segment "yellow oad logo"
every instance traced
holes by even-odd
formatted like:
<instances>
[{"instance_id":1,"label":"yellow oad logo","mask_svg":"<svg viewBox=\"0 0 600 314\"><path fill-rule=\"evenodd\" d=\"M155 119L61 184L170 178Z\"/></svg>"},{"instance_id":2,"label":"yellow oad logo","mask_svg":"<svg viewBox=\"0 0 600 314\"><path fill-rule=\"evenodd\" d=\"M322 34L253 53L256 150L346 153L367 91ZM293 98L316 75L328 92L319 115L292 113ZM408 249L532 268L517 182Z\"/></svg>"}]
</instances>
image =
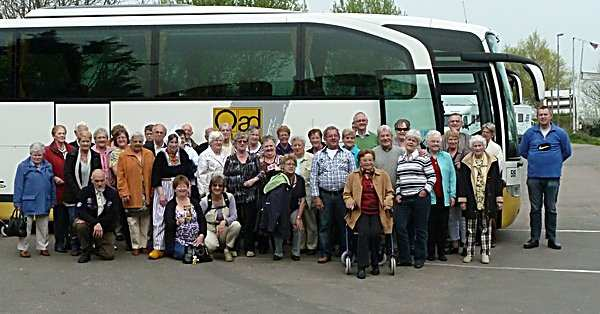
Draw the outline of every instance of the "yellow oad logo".
<instances>
[{"instance_id":1,"label":"yellow oad logo","mask_svg":"<svg viewBox=\"0 0 600 314\"><path fill-rule=\"evenodd\" d=\"M217 128L224 123L228 123L232 128L232 134L239 132L246 132L250 126L254 126L260 129L262 128L262 109L258 107L229 107L225 108L213 108L213 127Z\"/></svg>"}]
</instances>

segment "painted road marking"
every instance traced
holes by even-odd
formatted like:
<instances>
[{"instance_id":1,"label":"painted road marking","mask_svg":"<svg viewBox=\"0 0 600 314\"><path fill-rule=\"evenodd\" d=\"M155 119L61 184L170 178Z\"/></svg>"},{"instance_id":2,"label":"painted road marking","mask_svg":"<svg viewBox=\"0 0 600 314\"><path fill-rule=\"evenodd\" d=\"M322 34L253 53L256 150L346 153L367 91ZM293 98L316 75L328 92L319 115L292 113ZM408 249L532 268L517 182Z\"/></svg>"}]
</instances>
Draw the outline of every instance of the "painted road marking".
<instances>
[{"instance_id":1,"label":"painted road marking","mask_svg":"<svg viewBox=\"0 0 600 314\"><path fill-rule=\"evenodd\" d=\"M600 230L586 230L570 229L567 229L563 230L558 230L555 232L560 233L600 233ZM528 229L500 229L497 231L505 231L524 232L530 232L530 230ZM543 228L542 231L545 231Z\"/></svg>"},{"instance_id":2,"label":"painted road marking","mask_svg":"<svg viewBox=\"0 0 600 314\"><path fill-rule=\"evenodd\" d=\"M532 271L551 272L568 273L572 273L595 274L600 275L600 270L569 269L551 268L550 269L544 268L517 267L490 266L467 265L455 264L429 263L427 265L447 267L463 268L484 269L501 270L524 271Z\"/></svg>"}]
</instances>

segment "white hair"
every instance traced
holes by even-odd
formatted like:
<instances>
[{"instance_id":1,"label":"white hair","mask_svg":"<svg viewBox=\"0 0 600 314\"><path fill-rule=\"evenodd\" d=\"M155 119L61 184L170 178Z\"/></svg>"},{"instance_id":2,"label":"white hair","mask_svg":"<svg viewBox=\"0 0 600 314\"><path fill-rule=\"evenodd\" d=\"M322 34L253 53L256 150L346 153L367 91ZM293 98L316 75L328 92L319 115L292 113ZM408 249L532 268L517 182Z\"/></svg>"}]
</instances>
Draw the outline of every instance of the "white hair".
<instances>
[{"instance_id":1,"label":"white hair","mask_svg":"<svg viewBox=\"0 0 600 314\"><path fill-rule=\"evenodd\" d=\"M291 143L298 142L296 141L302 142L303 145L307 144L306 143L305 139L299 136L296 136L292 137L292 138L290 142Z\"/></svg>"},{"instance_id":2,"label":"white hair","mask_svg":"<svg viewBox=\"0 0 600 314\"><path fill-rule=\"evenodd\" d=\"M426 135L426 140L427 142L433 138L436 137L442 137L442 135L439 131L435 130L430 130Z\"/></svg>"},{"instance_id":3,"label":"white hair","mask_svg":"<svg viewBox=\"0 0 600 314\"><path fill-rule=\"evenodd\" d=\"M94 139L100 135L100 134L104 134L109 139L108 132L105 128L98 128L98 129L94 131L93 136Z\"/></svg>"},{"instance_id":4,"label":"white hair","mask_svg":"<svg viewBox=\"0 0 600 314\"><path fill-rule=\"evenodd\" d=\"M419 143L422 141L422 137L420 131L415 129L408 130L405 136L406 138L411 137L416 138L418 143Z\"/></svg>"},{"instance_id":5,"label":"white hair","mask_svg":"<svg viewBox=\"0 0 600 314\"><path fill-rule=\"evenodd\" d=\"M75 130L79 130L81 127L81 129L86 128L84 129L89 129L89 128L86 122L82 121L80 122L78 122L75 127Z\"/></svg>"},{"instance_id":6,"label":"white hair","mask_svg":"<svg viewBox=\"0 0 600 314\"><path fill-rule=\"evenodd\" d=\"M30 154L34 153L35 152L44 152L45 148L44 144L43 144L39 142L35 142L30 145L29 150Z\"/></svg>"},{"instance_id":7,"label":"white hair","mask_svg":"<svg viewBox=\"0 0 600 314\"><path fill-rule=\"evenodd\" d=\"M219 139L223 140L224 139L223 134L219 131L213 131L209 133L208 140L209 144L210 144L214 141Z\"/></svg>"},{"instance_id":8,"label":"white hair","mask_svg":"<svg viewBox=\"0 0 600 314\"><path fill-rule=\"evenodd\" d=\"M487 123L486 123L482 126L482 130L484 129L488 129L490 131L495 135L496 131L496 128L494 124L490 122Z\"/></svg>"},{"instance_id":9,"label":"white hair","mask_svg":"<svg viewBox=\"0 0 600 314\"><path fill-rule=\"evenodd\" d=\"M392 134L392 128L387 125L382 125L377 128L377 136L379 137L382 132L386 131Z\"/></svg>"},{"instance_id":10,"label":"white hair","mask_svg":"<svg viewBox=\"0 0 600 314\"><path fill-rule=\"evenodd\" d=\"M479 143L480 143L484 146L486 146L487 142L484 137L483 137L480 135L475 135L471 137L469 141L469 147L472 148L473 148L474 144Z\"/></svg>"},{"instance_id":11,"label":"white hair","mask_svg":"<svg viewBox=\"0 0 600 314\"><path fill-rule=\"evenodd\" d=\"M137 131L133 133L130 138L132 140L137 137L137 138L141 138L143 140L145 139L145 135L142 133L138 131Z\"/></svg>"}]
</instances>

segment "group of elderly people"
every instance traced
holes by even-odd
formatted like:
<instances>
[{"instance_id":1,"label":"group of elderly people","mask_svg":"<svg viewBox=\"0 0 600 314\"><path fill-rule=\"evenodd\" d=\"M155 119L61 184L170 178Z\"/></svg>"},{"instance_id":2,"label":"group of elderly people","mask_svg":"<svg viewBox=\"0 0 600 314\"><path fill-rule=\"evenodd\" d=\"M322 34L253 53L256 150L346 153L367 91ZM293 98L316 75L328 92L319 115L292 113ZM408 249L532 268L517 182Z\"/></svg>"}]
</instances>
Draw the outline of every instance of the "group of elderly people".
<instances>
[{"instance_id":1,"label":"group of elderly people","mask_svg":"<svg viewBox=\"0 0 600 314\"><path fill-rule=\"evenodd\" d=\"M309 150L303 137L292 136L290 128L283 125L276 130L277 138L267 135L261 138L259 129L254 127L231 136L231 126L227 124L205 131L206 143L198 145L192 139L192 127L187 123L171 134L163 124L147 125L144 134L136 132L130 136L124 125L114 126L110 133L102 127L91 134L83 122L76 127L76 142L66 143L66 127L57 124L52 130L53 142L46 146L37 142L30 146L30 156L18 166L15 182L14 203L27 216L28 230L36 223L37 251L48 256L48 216L50 208L54 208L55 251L80 255L79 262L88 262L94 253L104 259L113 259L115 239L124 240L134 256L145 253L153 260L167 255L181 260L190 246L205 246L209 252L222 251L225 261L231 261L240 253L253 257L272 248L274 261L284 258L284 243L291 242L291 260L299 260L302 252L308 255L318 254L318 263L328 263L332 256L347 251L357 258L359 279L366 278L366 267L371 266L371 274L378 275L383 246L380 241L386 234L386 246L392 245L391 237L397 240L398 264L422 268L426 259L447 261L446 254L458 253L460 244L464 243L463 262L470 262L475 254L476 233L481 235L481 263L489 263L492 229L490 221L502 206L502 151L493 141L494 125L486 124L481 135L470 136L460 132L462 120L458 114L449 117L450 130L443 135L436 130L428 131L423 142L421 131L410 128L410 121L401 118L394 126L395 135L389 126L380 126L375 134L367 131L368 117L362 112L355 114L351 129L339 130L331 125L324 130L313 129L308 132ZM26 238L20 238L18 246L20 257L30 257ZM358 235L356 241L348 241L348 236Z\"/></svg>"}]
</instances>

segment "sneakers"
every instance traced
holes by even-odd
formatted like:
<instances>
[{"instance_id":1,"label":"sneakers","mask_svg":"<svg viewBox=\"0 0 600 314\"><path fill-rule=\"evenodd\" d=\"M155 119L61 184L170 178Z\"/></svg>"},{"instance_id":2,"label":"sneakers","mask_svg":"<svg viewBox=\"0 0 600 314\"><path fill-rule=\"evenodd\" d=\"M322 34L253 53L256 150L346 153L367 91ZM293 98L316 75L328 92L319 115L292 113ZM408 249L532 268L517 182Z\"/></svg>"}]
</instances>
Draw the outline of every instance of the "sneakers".
<instances>
[{"instance_id":1,"label":"sneakers","mask_svg":"<svg viewBox=\"0 0 600 314\"><path fill-rule=\"evenodd\" d=\"M254 251L247 251L246 253L246 257L254 257L256 256Z\"/></svg>"},{"instance_id":2,"label":"sneakers","mask_svg":"<svg viewBox=\"0 0 600 314\"><path fill-rule=\"evenodd\" d=\"M486 254L482 254L481 257L481 263L484 264L489 264L490 260L489 257L490 256Z\"/></svg>"},{"instance_id":3,"label":"sneakers","mask_svg":"<svg viewBox=\"0 0 600 314\"><path fill-rule=\"evenodd\" d=\"M228 250L230 249L225 249L224 252L224 258L226 262L231 262L233 261L233 257L230 251Z\"/></svg>"},{"instance_id":4,"label":"sneakers","mask_svg":"<svg viewBox=\"0 0 600 314\"><path fill-rule=\"evenodd\" d=\"M470 263L472 260L472 256L470 255L468 255L463 258L463 263Z\"/></svg>"},{"instance_id":5,"label":"sneakers","mask_svg":"<svg viewBox=\"0 0 600 314\"><path fill-rule=\"evenodd\" d=\"M153 260L157 260L164 256L164 252L160 250L152 250L148 255L149 259Z\"/></svg>"}]
</instances>

